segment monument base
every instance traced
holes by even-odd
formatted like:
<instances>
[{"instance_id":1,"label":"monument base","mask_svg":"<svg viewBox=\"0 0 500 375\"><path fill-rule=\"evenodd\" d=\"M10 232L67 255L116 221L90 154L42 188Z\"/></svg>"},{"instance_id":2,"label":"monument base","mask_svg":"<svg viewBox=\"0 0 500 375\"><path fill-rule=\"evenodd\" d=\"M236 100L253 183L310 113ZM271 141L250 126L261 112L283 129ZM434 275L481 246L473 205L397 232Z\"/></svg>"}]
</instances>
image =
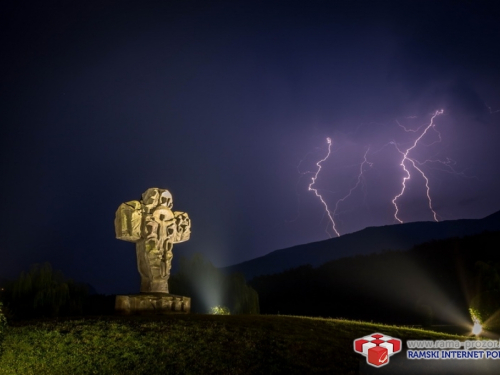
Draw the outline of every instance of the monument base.
<instances>
[{"instance_id":1,"label":"monument base","mask_svg":"<svg viewBox=\"0 0 500 375\"><path fill-rule=\"evenodd\" d=\"M191 298L164 293L140 293L142 294L126 295L117 295L115 302L115 311L120 314L160 314L183 313L189 313L191 305Z\"/></svg>"}]
</instances>

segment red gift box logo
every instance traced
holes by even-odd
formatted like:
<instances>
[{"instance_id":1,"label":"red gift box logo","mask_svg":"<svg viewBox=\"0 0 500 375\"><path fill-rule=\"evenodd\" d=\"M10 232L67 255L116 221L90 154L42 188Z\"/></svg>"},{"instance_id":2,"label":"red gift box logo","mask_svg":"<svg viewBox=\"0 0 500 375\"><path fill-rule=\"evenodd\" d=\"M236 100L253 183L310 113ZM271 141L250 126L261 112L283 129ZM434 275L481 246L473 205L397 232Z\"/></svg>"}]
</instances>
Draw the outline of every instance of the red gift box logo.
<instances>
[{"instance_id":1,"label":"red gift box logo","mask_svg":"<svg viewBox=\"0 0 500 375\"><path fill-rule=\"evenodd\" d=\"M400 339L395 338L375 332L374 334L360 338L354 340L353 347L354 345L354 351L366 357L369 365L376 367L380 367L389 363L389 358L394 354L400 352L402 347Z\"/></svg>"}]
</instances>

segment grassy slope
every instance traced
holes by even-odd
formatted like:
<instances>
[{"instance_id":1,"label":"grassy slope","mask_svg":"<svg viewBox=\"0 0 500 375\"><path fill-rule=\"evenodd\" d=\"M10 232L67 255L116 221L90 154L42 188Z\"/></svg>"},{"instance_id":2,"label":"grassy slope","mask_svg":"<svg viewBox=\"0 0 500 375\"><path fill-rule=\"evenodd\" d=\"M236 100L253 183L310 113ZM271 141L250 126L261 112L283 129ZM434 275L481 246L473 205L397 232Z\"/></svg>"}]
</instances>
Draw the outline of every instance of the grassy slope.
<instances>
[{"instance_id":1,"label":"grassy slope","mask_svg":"<svg viewBox=\"0 0 500 375\"><path fill-rule=\"evenodd\" d=\"M114 317L73 319L61 321L42 321L19 323L9 328L3 344L4 351L0 361L0 374L214 374L312 374L317 373L340 374L352 374L357 373L361 356L353 352L353 339L379 331L403 340L424 338L435 339L441 338L466 339L462 337L408 328L342 320L281 316L216 316L191 314L160 317Z\"/></svg>"}]
</instances>

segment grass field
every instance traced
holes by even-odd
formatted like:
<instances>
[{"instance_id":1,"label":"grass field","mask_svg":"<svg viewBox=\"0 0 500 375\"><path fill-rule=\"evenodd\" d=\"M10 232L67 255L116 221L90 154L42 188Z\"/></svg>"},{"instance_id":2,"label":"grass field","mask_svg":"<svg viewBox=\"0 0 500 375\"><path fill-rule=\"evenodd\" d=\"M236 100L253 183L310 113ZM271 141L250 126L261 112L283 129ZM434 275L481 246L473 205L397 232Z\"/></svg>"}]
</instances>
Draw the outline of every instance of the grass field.
<instances>
[{"instance_id":1,"label":"grass field","mask_svg":"<svg viewBox=\"0 0 500 375\"><path fill-rule=\"evenodd\" d=\"M76 319L17 322L8 328L3 345L3 353L0 359L0 374L214 374L359 374L360 361L365 359L353 351L353 339L378 332L402 339L466 339L464 337L409 328L343 320L299 317L254 315L222 316L189 314L154 317L89 317Z\"/></svg>"}]
</instances>

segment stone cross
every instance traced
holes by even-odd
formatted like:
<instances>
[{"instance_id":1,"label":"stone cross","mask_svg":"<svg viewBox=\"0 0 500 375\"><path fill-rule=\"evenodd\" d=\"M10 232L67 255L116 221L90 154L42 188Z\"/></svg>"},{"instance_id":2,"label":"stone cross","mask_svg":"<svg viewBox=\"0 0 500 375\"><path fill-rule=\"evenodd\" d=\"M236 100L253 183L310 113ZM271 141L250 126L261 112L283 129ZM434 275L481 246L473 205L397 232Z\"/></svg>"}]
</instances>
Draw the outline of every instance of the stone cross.
<instances>
[{"instance_id":1,"label":"stone cross","mask_svg":"<svg viewBox=\"0 0 500 375\"><path fill-rule=\"evenodd\" d=\"M116 212L115 221L115 231L117 239L136 243L137 264L141 279L141 293L169 293L168 284L171 265L173 244L189 240L191 231L191 223L187 213L171 210L173 202L171 193L167 189L151 188L143 192L141 201L136 200L122 203Z\"/></svg>"}]
</instances>

